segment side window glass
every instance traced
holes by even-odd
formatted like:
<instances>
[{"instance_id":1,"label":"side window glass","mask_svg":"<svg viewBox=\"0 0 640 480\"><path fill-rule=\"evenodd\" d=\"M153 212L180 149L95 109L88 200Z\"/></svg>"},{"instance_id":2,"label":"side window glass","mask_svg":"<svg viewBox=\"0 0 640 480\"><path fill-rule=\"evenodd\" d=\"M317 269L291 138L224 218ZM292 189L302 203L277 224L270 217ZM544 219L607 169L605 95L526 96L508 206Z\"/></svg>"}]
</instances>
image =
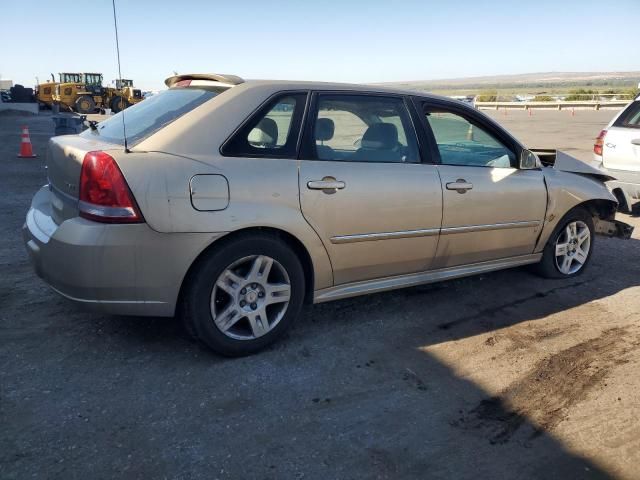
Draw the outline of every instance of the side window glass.
<instances>
[{"instance_id":1,"label":"side window glass","mask_svg":"<svg viewBox=\"0 0 640 480\"><path fill-rule=\"evenodd\" d=\"M621 116L621 122L615 122L619 124L615 126L622 126L629 127L640 128L640 101L636 101L629 106L627 110Z\"/></svg>"},{"instance_id":2,"label":"side window glass","mask_svg":"<svg viewBox=\"0 0 640 480\"><path fill-rule=\"evenodd\" d=\"M315 159L322 160L364 162L419 163L418 147L409 114L402 98L355 95L320 94L318 98L317 113L314 123L312 140L315 148Z\"/></svg>"},{"instance_id":3,"label":"side window glass","mask_svg":"<svg viewBox=\"0 0 640 480\"><path fill-rule=\"evenodd\" d=\"M436 140L441 159L441 163L447 165L478 166L508 168L516 165L516 155L495 138L492 134L461 116L444 110L433 109L426 112L427 120Z\"/></svg>"},{"instance_id":4,"label":"side window glass","mask_svg":"<svg viewBox=\"0 0 640 480\"><path fill-rule=\"evenodd\" d=\"M285 94L277 98L255 114L231 139L226 142L222 149L223 155L235 156L296 158L296 148L302 114L306 98L306 93L299 94Z\"/></svg>"}]
</instances>

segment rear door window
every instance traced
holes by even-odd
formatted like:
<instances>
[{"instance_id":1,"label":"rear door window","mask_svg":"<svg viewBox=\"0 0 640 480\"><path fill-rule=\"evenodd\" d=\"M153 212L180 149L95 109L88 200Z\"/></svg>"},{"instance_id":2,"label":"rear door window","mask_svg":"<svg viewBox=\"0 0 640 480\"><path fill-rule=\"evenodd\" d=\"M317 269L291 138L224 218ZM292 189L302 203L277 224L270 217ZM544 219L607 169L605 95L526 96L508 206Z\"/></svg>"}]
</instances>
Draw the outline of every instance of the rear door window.
<instances>
[{"instance_id":1,"label":"rear door window","mask_svg":"<svg viewBox=\"0 0 640 480\"><path fill-rule=\"evenodd\" d=\"M312 129L312 158L319 160L357 162L410 163L416 163L420 161L417 142L410 116L403 99L399 97L389 97L374 95L328 94L318 94L317 109Z\"/></svg>"},{"instance_id":2,"label":"rear door window","mask_svg":"<svg viewBox=\"0 0 640 480\"><path fill-rule=\"evenodd\" d=\"M212 88L176 87L152 96L137 104L130 107L99 124L97 130L87 130L80 135L87 137L98 135L100 139L109 142L124 145L123 114L128 146L133 146L157 131L173 122L178 118L213 98L229 87L216 87Z\"/></svg>"}]
</instances>

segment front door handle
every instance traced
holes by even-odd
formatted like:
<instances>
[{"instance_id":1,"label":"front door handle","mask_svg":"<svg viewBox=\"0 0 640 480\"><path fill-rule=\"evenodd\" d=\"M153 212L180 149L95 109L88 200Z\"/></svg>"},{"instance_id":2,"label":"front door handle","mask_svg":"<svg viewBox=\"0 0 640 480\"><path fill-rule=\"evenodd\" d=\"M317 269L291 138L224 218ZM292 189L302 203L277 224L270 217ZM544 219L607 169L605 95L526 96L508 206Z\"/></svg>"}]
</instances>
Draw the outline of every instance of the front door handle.
<instances>
[{"instance_id":1,"label":"front door handle","mask_svg":"<svg viewBox=\"0 0 640 480\"><path fill-rule=\"evenodd\" d=\"M473 189L473 184L468 182L464 179L458 179L454 182L450 182L446 184L446 189L451 190L456 190L458 193L463 194L467 191Z\"/></svg>"},{"instance_id":2,"label":"front door handle","mask_svg":"<svg viewBox=\"0 0 640 480\"><path fill-rule=\"evenodd\" d=\"M309 181L307 184L308 189L315 190L323 190L323 192L329 194L334 193L338 190L344 189L346 185L344 181L337 180L333 177L325 177L321 180L317 180Z\"/></svg>"},{"instance_id":3,"label":"front door handle","mask_svg":"<svg viewBox=\"0 0 640 480\"><path fill-rule=\"evenodd\" d=\"M640 138L636 139L631 140L631 142L633 145L637 145L640 146Z\"/></svg>"}]
</instances>

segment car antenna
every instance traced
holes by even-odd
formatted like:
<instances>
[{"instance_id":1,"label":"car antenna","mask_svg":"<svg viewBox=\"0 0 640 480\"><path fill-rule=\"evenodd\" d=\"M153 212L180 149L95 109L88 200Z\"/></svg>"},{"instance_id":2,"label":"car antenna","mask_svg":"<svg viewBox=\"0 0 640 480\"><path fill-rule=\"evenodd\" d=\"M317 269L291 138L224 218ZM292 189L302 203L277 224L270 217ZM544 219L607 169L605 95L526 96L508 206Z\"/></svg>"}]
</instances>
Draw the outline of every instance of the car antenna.
<instances>
[{"instance_id":1,"label":"car antenna","mask_svg":"<svg viewBox=\"0 0 640 480\"><path fill-rule=\"evenodd\" d=\"M116 12L115 0L112 0L113 11L114 25L117 55L118 71L119 78L122 79L121 68L120 55L119 44L117 23ZM130 153L130 150L128 148L126 132L126 127L124 115L124 109L120 112L122 117L123 134L124 144L124 149L125 153Z\"/></svg>"}]
</instances>

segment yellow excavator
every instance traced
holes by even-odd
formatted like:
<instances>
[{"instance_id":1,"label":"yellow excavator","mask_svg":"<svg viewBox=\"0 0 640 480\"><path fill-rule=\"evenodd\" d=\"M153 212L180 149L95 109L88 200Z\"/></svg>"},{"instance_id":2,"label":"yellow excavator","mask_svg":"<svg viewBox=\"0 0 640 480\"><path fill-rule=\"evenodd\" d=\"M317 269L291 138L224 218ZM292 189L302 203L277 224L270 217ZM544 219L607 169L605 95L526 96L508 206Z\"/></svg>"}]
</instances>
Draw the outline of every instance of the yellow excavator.
<instances>
[{"instance_id":1,"label":"yellow excavator","mask_svg":"<svg viewBox=\"0 0 640 480\"><path fill-rule=\"evenodd\" d=\"M135 88L131 79L116 79L114 82L116 87L106 87L103 99L103 105L107 108L111 108L113 113L117 113L134 104L138 103L143 100L142 91Z\"/></svg>"}]
</instances>

